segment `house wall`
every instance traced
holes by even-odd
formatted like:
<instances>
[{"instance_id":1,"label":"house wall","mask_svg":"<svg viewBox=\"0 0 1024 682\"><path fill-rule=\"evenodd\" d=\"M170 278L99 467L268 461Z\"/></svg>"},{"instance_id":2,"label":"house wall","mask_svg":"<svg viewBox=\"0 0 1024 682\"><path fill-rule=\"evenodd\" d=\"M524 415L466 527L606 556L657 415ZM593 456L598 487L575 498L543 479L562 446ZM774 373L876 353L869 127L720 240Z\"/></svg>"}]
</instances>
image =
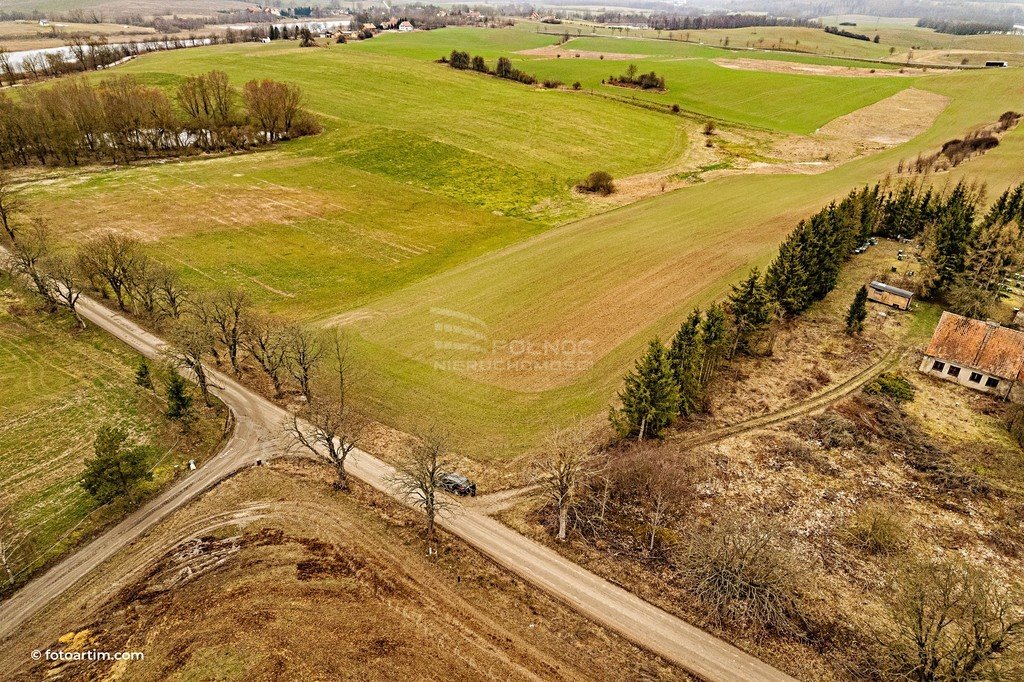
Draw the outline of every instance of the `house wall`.
<instances>
[{"instance_id":1,"label":"house wall","mask_svg":"<svg viewBox=\"0 0 1024 682\"><path fill-rule=\"evenodd\" d=\"M1013 382L1007 379L980 372L967 366L954 363L936 357L925 355L919 368L921 372L934 377L957 383L977 391L1000 397L1005 397L1009 394L1015 401L1019 398L1018 391ZM990 378L998 379L999 383L997 387L986 387L986 381ZM960 367L959 376L953 376L949 374L950 367ZM970 375L975 372L982 376L978 382L970 382ZM940 370L935 369L935 362L943 362L943 366Z\"/></svg>"}]
</instances>

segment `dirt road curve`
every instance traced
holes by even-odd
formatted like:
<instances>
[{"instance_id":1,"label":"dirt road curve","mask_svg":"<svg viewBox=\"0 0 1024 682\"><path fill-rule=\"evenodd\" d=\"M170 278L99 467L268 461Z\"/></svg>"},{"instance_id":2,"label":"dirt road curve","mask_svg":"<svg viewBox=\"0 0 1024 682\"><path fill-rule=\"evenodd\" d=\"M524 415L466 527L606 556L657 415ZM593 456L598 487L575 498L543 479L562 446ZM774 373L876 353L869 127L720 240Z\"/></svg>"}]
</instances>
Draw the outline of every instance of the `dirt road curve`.
<instances>
[{"instance_id":1,"label":"dirt road curve","mask_svg":"<svg viewBox=\"0 0 1024 682\"><path fill-rule=\"evenodd\" d=\"M793 679L740 650L655 607L477 511L456 504L441 525L501 565L612 630L704 679L719 681L768 682ZM279 449L287 412L220 373L212 373L218 397L230 407L236 419L235 433L227 446L204 466L177 483L112 529L34 580L0 606L0 642L85 575L172 513L224 478ZM166 346L163 341L121 316L84 297L79 304L82 316L150 358L158 356ZM352 475L389 494L396 494L389 484L393 468L365 452L355 451L349 471Z\"/></svg>"}]
</instances>

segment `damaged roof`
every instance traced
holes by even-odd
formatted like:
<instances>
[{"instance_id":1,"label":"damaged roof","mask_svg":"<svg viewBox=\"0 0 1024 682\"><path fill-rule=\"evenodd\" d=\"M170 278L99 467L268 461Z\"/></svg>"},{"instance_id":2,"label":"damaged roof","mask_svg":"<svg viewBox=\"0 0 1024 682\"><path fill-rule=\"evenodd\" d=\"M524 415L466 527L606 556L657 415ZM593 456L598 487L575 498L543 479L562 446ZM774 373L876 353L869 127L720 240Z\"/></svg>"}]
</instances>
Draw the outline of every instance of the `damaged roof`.
<instances>
[{"instance_id":1,"label":"damaged roof","mask_svg":"<svg viewBox=\"0 0 1024 682\"><path fill-rule=\"evenodd\" d=\"M926 351L927 355L1004 379L1018 380L1024 371L1024 332L1013 330L994 323L968 318L944 311Z\"/></svg>"}]
</instances>

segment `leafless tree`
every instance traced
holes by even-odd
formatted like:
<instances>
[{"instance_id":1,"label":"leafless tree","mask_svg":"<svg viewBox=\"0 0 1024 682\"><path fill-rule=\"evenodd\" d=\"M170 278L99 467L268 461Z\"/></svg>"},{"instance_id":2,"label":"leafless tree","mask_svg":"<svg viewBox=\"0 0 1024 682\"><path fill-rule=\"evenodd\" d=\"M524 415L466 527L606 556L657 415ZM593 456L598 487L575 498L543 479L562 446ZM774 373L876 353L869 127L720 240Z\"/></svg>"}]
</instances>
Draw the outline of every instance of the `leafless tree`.
<instances>
[{"instance_id":1,"label":"leafless tree","mask_svg":"<svg viewBox=\"0 0 1024 682\"><path fill-rule=\"evenodd\" d=\"M187 369L192 372L201 391L204 401L207 406L211 405L209 389L211 385L204 365L204 361L214 341L211 331L204 325L193 320L178 323L172 331L171 338L173 348L170 352L171 360L180 367Z\"/></svg>"},{"instance_id":2,"label":"leafless tree","mask_svg":"<svg viewBox=\"0 0 1024 682\"><path fill-rule=\"evenodd\" d=\"M213 294L202 304L204 311L203 316L210 326L213 333L226 350L232 369L236 376L240 375L239 351L245 318L251 310L252 306L251 300L246 292L240 289L230 289Z\"/></svg>"},{"instance_id":3,"label":"leafless tree","mask_svg":"<svg viewBox=\"0 0 1024 682\"><path fill-rule=\"evenodd\" d=\"M109 285L121 310L125 310L125 299L129 292L133 264L140 256L140 248L138 240L126 234L107 233L90 241L82 250L80 256L84 270L90 275Z\"/></svg>"},{"instance_id":4,"label":"leafless tree","mask_svg":"<svg viewBox=\"0 0 1024 682\"><path fill-rule=\"evenodd\" d=\"M62 254L58 254L48 258L46 266L52 280L52 292L57 303L67 308L75 318L82 329L86 328L85 321L78 312L77 305L83 289L82 275L76 259L70 258Z\"/></svg>"},{"instance_id":5,"label":"leafless tree","mask_svg":"<svg viewBox=\"0 0 1024 682\"><path fill-rule=\"evenodd\" d=\"M693 479L694 469L690 466L681 466L678 462L654 455L644 457L641 449L635 473L636 484L640 495L641 509L644 516L647 535L647 552L654 552L659 545L662 532L678 519L681 513L693 497Z\"/></svg>"},{"instance_id":6,"label":"leafless tree","mask_svg":"<svg viewBox=\"0 0 1024 682\"><path fill-rule=\"evenodd\" d=\"M156 274L157 289L162 300L162 306L165 313L175 320L179 319L183 311L183 306L187 298L187 291L180 285L177 273L166 266L160 265Z\"/></svg>"},{"instance_id":7,"label":"leafless tree","mask_svg":"<svg viewBox=\"0 0 1024 682\"><path fill-rule=\"evenodd\" d=\"M282 392L282 372L285 368L289 358L290 340L283 322L271 316L251 314L247 319L241 339L242 346L259 365L268 378L272 381L276 395L280 396Z\"/></svg>"},{"instance_id":8,"label":"leafless tree","mask_svg":"<svg viewBox=\"0 0 1024 682\"><path fill-rule=\"evenodd\" d=\"M423 510L427 518L426 537L428 547L433 548L436 519L449 505L449 500L442 492L442 478L451 468L446 440L442 435L432 434L423 438L397 466L393 484L412 506Z\"/></svg>"},{"instance_id":9,"label":"leafless tree","mask_svg":"<svg viewBox=\"0 0 1024 682\"><path fill-rule=\"evenodd\" d=\"M288 345L289 371L298 383L303 396L309 401L311 394L311 383L313 372L325 353L325 349L322 340L313 332L299 325L292 325L287 332L289 341Z\"/></svg>"},{"instance_id":10,"label":"leafless tree","mask_svg":"<svg viewBox=\"0 0 1024 682\"><path fill-rule=\"evenodd\" d=\"M1018 647L1024 631L1024 617L1009 595L999 589L992 576L959 560L940 560L910 566L899 579L895 592L890 598L890 619L881 637L888 665L894 678L926 682L942 680L1020 679L1019 675L1024 672Z\"/></svg>"},{"instance_id":11,"label":"leafless tree","mask_svg":"<svg viewBox=\"0 0 1024 682\"><path fill-rule=\"evenodd\" d=\"M289 431L295 445L302 447L318 457L324 458L335 468L338 478L336 485L341 490L348 490L348 481L345 465L347 458L356 447L365 430L367 422L363 415L351 405L349 394L350 367L338 343L337 348L337 390L326 388L317 391L302 410L294 416Z\"/></svg>"},{"instance_id":12,"label":"leafless tree","mask_svg":"<svg viewBox=\"0 0 1024 682\"><path fill-rule=\"evenodd\" d=\"M0 168L0 224L12 242L16 241L16 231L13 221L13 216L23 208L23 201L21 197L21 191L13 183L10 173Z\"/></svg>"},{"instance_id":13,"label":"leafless tree","mask_svg":"<svg viewBox=\"0 0 1024 682\"><path fill-rule=\"evenodd\" d=\"M18 241L12 243L12 251L15 271L30 280L38 293L51 304L56 303L50 278L45 273L43 269L44 263L50 253L51 247L51 240L50 231L46 223L39 219L33 219L30 224L29 229L23 233Z\"/></svg>"},{"instance_id":14,"label":"leafless tree","mask_svg":"<svg viewBox=\"0 0 1024 682\"><path fill-rule=\"evenodd\" d=\"M559 430L553 434L546 445L547 455L541 463L540 483L546 495L555 506L557 517L557 529L556 536L559 541L566 541L570 511L575 507L581 481L588 468L588 459L591 449L586 431L581 427L577 427Z\"/></svg>"},{"instance_id":15,"label":"leafless tree","mask_svg":"<svg viewBox=\"0 0 1024 682\"><path fill-rule=\"evenodd\" d=\"M142 314L153 319L158 313L158 298L160 289L161 265L151 258L143 254L139 254L131 263L127 274L128 278L128 288L131 293L136 315Z\"/></svg>"}]
</instances>

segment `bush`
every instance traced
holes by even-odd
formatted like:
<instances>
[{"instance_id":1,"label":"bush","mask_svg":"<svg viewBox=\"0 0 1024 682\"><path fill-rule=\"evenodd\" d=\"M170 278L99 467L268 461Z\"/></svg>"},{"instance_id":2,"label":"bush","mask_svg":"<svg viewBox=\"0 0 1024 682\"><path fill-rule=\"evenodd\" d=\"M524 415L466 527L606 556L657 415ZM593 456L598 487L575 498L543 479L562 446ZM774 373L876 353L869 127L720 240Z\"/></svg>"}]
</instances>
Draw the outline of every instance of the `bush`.
<instances>
[{"instance_id":1,"label":"bush","mask_svg":"<svg viewBox=\"0 0 1024 682\"><path fill-rule=\"evenodd\" d=\"M600 194L604 196L609 195L615 191L613 179L611 175L604 171L594 171L588 175L588 177L576 186L577 191Z\"/></svg>"},{"instance_id":2,"label":"bush","mask_svg":"<svg viewBox=\"0 0 1024 682\"><path fill-rule=\"evenodd\" d=\"M847 448L852 447L858 443L858 434L852 421L834 411L827 411L802 423L800 428L809 437L819 441L825 448Z\"/></svg>"},{"instance_id":3,"label":"bush","mask_svg":"<svg viewBox=\"0 0 1024 682\"><path fill-rule=\"evenodd\" d=\"M544 88L549 89L555 89L559 88L564 84L560 81L555 79L545 79L542 84Z\"/></svg>"},{"instance_id":4,"label":"bush","mask_svg":"<svg viewBox=\"0 0 1024 682\"><path fill-rule=\"evenodd\" d=\"M731 623L739 627L751 626L792 633L800 616L798 589L799 572L789 555L779 547L779 534L774 527L753 525L744 527L733 519L725 519L707 533L694 533L680 559L680 575L689 590L720 624Z\"/></svg>"},{"instance_id":5,"label":"bush","mask_svg":"<svg viewBox=\"0 0 1024 682\"><path fill-rule=\"evenodd\" d=\"M899 404L910 402L915 398L916 390L912 384L904 377L898 373L888 372L881 375L867 385L865 390L868 394L888 397Z\"/></svg>"},{"instance_id":6,"label":"bush","mask_svg":"<svg viewBox=\"0 0 1024 682\"><path fill-rule=\"evenodd\" d=\"M581 88L581 84L579 81L575 81L572 86L573 90L580 90Z\"/></svg>"},{"instance_id":7,"label":"bush","mask_svg":"<svg viewBox=\"0 0 1024 682\"><path fill-rule=\"evenodd\" d=\"M482 56L473 56L471 64L471 68L475 71L485 73L489 72L486 62Z\"/></svg>"},{"instance_id":8,"label":"bush","mask_svg":"<svg viewBox=\"0 0 1024 682\"><path fill-rule=\"evenodd\" d=\"M302 111L296 116L288 133L289 137L293 138L319 134L322 130L322 126L316 116L307 111Z\"/></svg>"},{"instance_id":9,"label":"bush","mask_svg":"<svg viewBox=\"0 0 1024 682\"><path fill-rule=\"evenodd\" d=\"M456 50L453 49L449 57L449 64L452 68L460 70L465 70L470 68L470 56L468 52Z\"/></svg>"},{"instance_id":10,"label":"bush","mask_svg":"<svg viewBox=\"0 0 1024 682\"><path fill-rule=\"evenodd\" d=\"M861 509L849 519L843 531L842 535L847 544L868 553L878 555L892 555L901 552L907 545L905 528L889 507L873 505Z\"/></svg>"}]
</instances>

